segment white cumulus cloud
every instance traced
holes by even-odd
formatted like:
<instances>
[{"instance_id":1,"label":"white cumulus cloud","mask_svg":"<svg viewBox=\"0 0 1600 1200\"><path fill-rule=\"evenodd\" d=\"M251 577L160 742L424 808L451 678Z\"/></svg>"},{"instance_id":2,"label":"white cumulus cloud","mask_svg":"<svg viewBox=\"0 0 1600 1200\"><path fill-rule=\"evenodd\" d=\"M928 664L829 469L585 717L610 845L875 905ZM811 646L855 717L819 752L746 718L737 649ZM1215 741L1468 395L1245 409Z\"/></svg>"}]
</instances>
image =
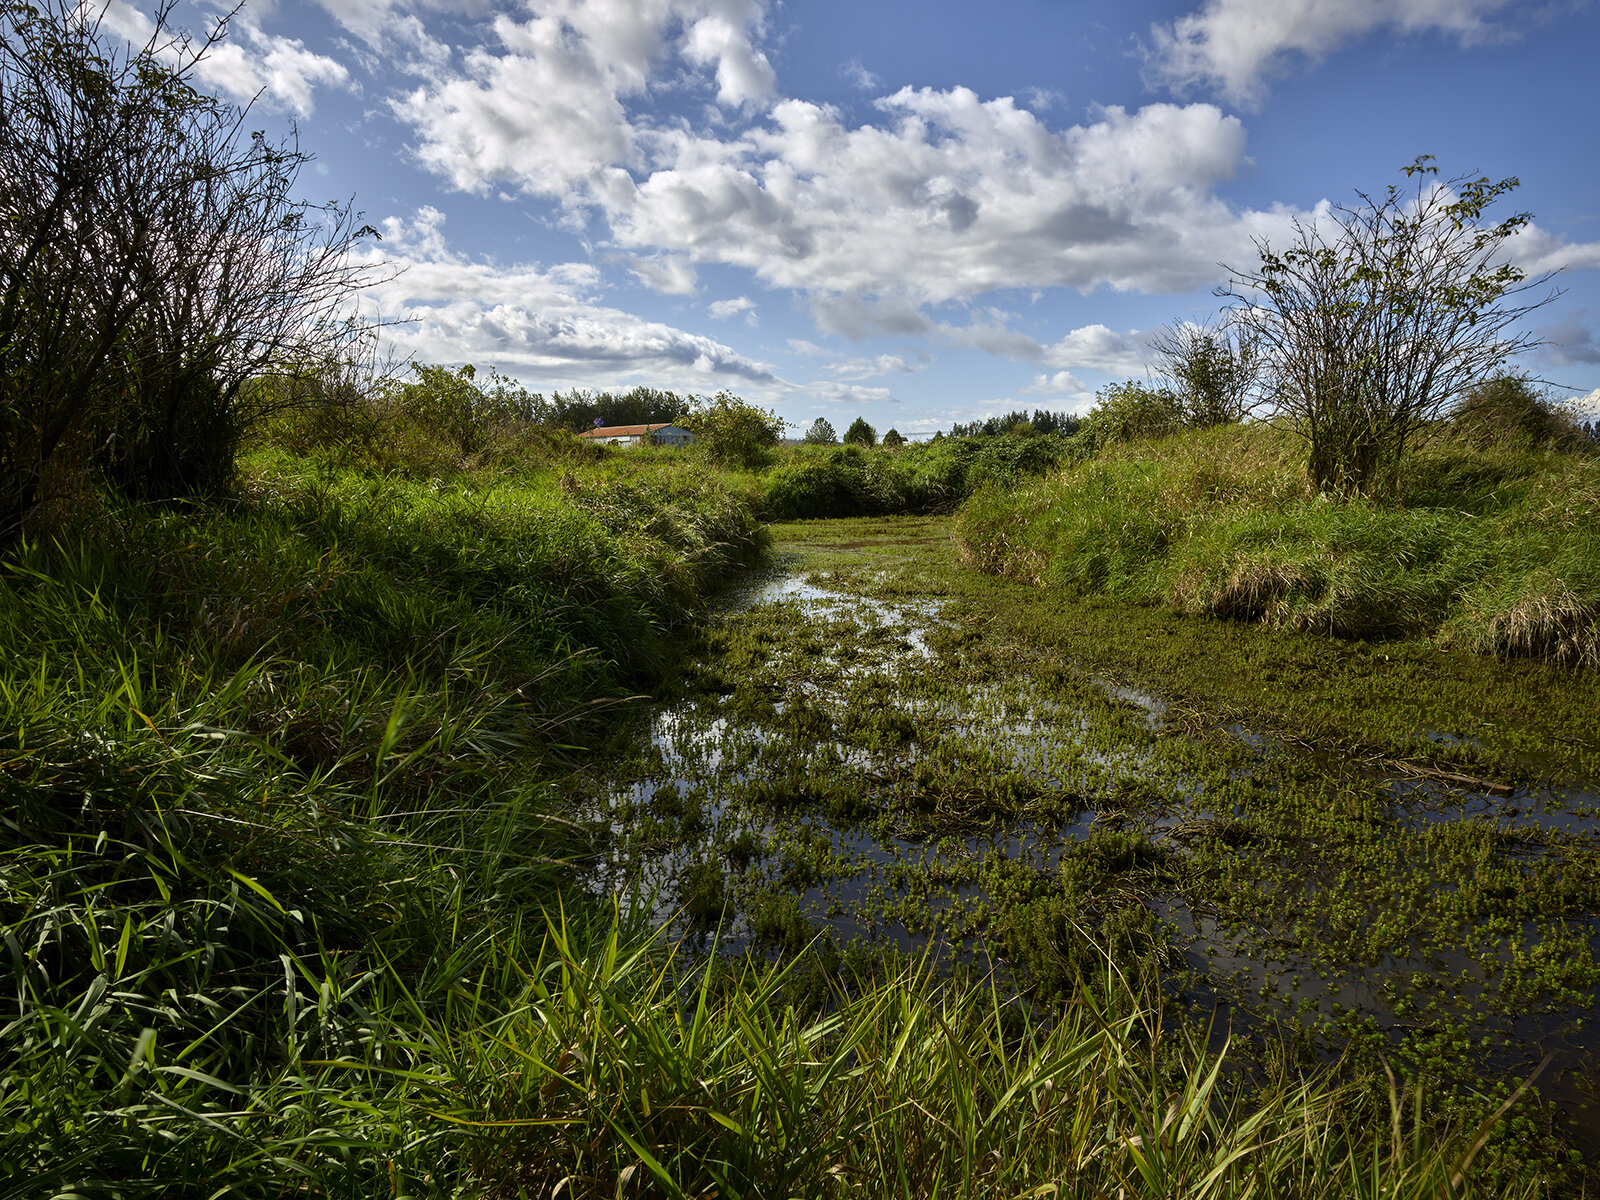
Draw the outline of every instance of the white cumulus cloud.
<instances>
[{"instance_id":1,"label":"white cumulus cloud","mask_svg":"<svg viewBox=\"0 0 1600 1200\"><path fill-rule=\"evenodd\" d=\"M1097 370L1108 374L1127 377L1137 375L1143 371L1148 354L1147 335L1137 331L1117 332L1102 324L1096 323L1073 330L1058 341L1042 348L1041 358L1049 366L1065 369L1076 368Z\"/></svg>"},{"instance_id":2,"label":"white cumulus cloud","mask_svg":"<svg viewBox=\"0 0 1600 1200\"><path fill-rule=\"evenodd\" d=\"M1553 271L1600 267L1600 242L1572 243L1530 222L1519 229L1505 244L1505 257L1531 276Z\"/></svg>"},{"instance_id":3,"label":"white cumulus cloud","mask_svg":"<svg viewBox=\"0 0 1600 1200\"><path fill-rule=\"evenodd\" d=\"M1600 388L1596 388L1586 394L1578 395L1562 403L1562 407L1579 421L1600 420Z\"/></svg>"},{"instance_id":4,"label":"white cumulus cloud","mask_svg":"<svg viewBox=\"0 0 1600 1200\"><path fill-rule=\"evenodd\" d=\"M497 367L536 388L621 386L636 381L688 391L751 386L782 392L788 387L768 365L745 357L723 343L605 305L599 301L600 275L588 263L504 265L466 259L450 251L442 232L443 216L427 207L409 219L391 217L383 221L383 257L394 275L363 292L363 303L375 306L379 317L396 322L384 332L391 347L402 355L433 362L470 362Z\"/></svg>"},{"instance_id":5,"label":"white cumulus cloud","mask_svg":"<svg viewBox=\"0 0 1600 1200\"><path fill-rule=\"evenodd\" d=\"M1251 236L1279 231L1288 214L1234 211L1214 191L1246 164L1244 125L1212 104L1151 104L1137 111L1104 107L1079 124L1058 128L1009 97L983 98L967 88L905 88L876 100L873 121L852 121L831 106L781 96L760 45L766 9L756 0L550 0L526 18L497 17L491 42L464 51L458 69L436 75L395 103L395 112L415 129L417 158L461 190L484 194L503 187L554 200L573 215L597 216L609 226L612 246L641 259L742 267L766 285L805 293L819 329L852 337L930 332L924 307L1015 287L1184 291L1218 280L1217 262L1249 257ZM667 115L654 103L660 89L712 89L724 115L700 122Z\"/></svg>"},{"instance_id":6,"label":"white cumulus cloud","mask_svg":"<svg viewBox=\"0 0 1600 1200\"><path fill-rule=\"evenodd\" d=\"M465 191L486 192L493 183L509 184L534 194L571 199L577 189L600 196L645 164L644 136L628 106L645 100L654 75L673 62L710 71L721 103L741 106L765 97L772 89L772 68L756 43L764 14L763 0L547 0L525 21L501 14L491 23L496 44L467 50L461 73L439 74L394 103L395 114L416 128L419 160Z\"/></svg>"},{"instance_id":7,"label":"white cumulus cloud","mask_svg":"<svg viewBox=\"0 0 1600 1200\"><path fill-rule=\"evenodd\" d=\"M670 295L691 295L697 290L697 274L693 266L681 256L666 255L643 257L635 256L629 260L629 269L642 283L656 291Z\"/></svg>"},{"instance_id":8,"label":"white cumulus cloud","mask_svg":"<svg viewBox=\"0 0 1600 1200\"><path fill-rule=\"evenodd\" d=\"M248 103L261 96L270 105L307 117L314 109L314 92L319 86L349 87L349 69L333 58L308 50L300 39L265 33L248 10L241 9L226 21L226 36L208 49L194 69L198 81L240 103ZM105 29L142 48L156 32L153 20L127 0L110 0L101 19ZM174 48L169 44L167 58L172 61Z\"/></svg>"},{"instance_id":9,"label":"white cumulus cloud","mask_svg":"<svg viewBox=\"0 0 1600 1200\"><path fill-rule=\"evenodd\" d=\"M881 354L870 358L851 358L828 364L827 371L842 380L864 380L890 374L912 373L918 368L907 362L903 356L894 354Z\"/></svg>"},{"instance_id":10,"label":"white cumulus cloud","mask_svg":"<svg viewBox=\"0 0 1600 1200\"><path fill-rule=\"evenodd\" d=\"M1004 314L992 313L965 326L940 325L935 328L940 339L960 346L1023 362L1035 362L1052 369L1054 373L1037 375L1025 390L1030 394L1042 394L1041 389L1052 391L1082 390L1083 385L1070 373L1073 368L1091 370L1115 376L1130 377L1143 373L1148 355L1148 335L1136 330L1118 333L1100 322L1076 328L1055 342L1046 344L1005 324Z\"/></svg>"},{"instance_id":11,"label":"white cumulus cloud","mask_svg":"<svg viewBox=\"0 0 1600 1200\"><path fill-rule=\"evenodd\" d=\"M840 67L840 75L853 86L862 91L870 91L878 88L880 81L878 77L864 66L858 57L851 59Z\"/></svg>"},{"instance_id":12,"label":"white cumulus cloud","mask_svg":"<svg viewBox=\"0 0 1600 1200\"><path fill-rule=\"evenodd\" d=\"M1198 287L1218 276L1217 260L1246 254L1253 225L1274 220L1255 213L1242 220L1211 193L1244 162L1244 127L1211 105L1153 105L1134 113L1109 107L1091 123L1056 132L1008 98L984 101L965 88L942 91L905 89L878 102L885 122L851 128L829 107L796 100L777 103L767 125L648 173L640 183L605 196L615 236L625 245L668 247L702 261L744 266L770 286L810 291L820 327L850 335L915 332L927 325L921 305L977 296L997 288L1054 286L1169 291Z\"/></svg>"},{"instance_id":13,"label":"white cumulus cloud","mask_svg":"<svg viewBox=\"0 0 1600 1200\"><path fill-rule=\"evenodd\" d=\"M1087 388L1079 379L1068 371L1062 370L1049 375L1043 374L1035 375L1029 383L1018 390L1023 394L1043 396L1087 392Z\"/></svg>"},{"instance_id":14,"label":"white cumulus cloud","mask_svg":"<svg viewBox=\"0 0 1600 1200\"><path fill-rule=\"evenodd\" d=\"M1467 45L1511 37L1508 27L1496 25L1491 18L1512 7L1512 0L1207 0L1200 10L1152 28L1147 65L1147 81L1183 91L1194 87L1215 88L1234 101L1253 105L1262 99L1268 79L1286 72L1298 57L1314 63L1340 47L1379 30L1398 34L1441 33Z\"/></svg>"},{"instance_id":15,"label":"white cumulus cloud","mask_svg":"<svg viewBox=\"0 0 1600 1200\"><path fill-rule=\"evenodd\" d=\"M798 389L807 396L830 403L863 406L897 402L888 388L835 381L820 381L804 385Z\"/></svg>"}]
</instances>

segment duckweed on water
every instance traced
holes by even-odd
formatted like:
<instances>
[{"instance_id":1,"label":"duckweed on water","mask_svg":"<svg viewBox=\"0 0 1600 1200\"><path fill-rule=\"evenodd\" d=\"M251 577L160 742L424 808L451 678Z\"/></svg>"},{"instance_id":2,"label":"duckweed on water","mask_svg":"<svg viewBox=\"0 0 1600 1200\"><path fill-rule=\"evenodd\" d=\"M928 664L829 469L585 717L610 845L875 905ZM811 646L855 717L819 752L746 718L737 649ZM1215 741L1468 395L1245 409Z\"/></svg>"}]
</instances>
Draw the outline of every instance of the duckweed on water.
<instances>
[{"instance_id":1,"label":"duckweed on water","mask_svg":"<svg viewBox=\"0 0 1600 1200\"><path fill-rule=\"evenodd\" d=\"M1580 1179L1579 1157L1595 1148L1599 1103L1576 1067L1599 1048L1592 1027L1600 886L1594 678L1531 663L1498 663L1404 640L1371 646L1082 600L960 570L941 519L821 522L777 528L778 567L706 624L634 751L596 791L612 839L594 884L651 894L689 935L720 934L722 948L791 957L863 945L908 952L933 945L957 964L996 965L1036 1002L1065 995L1108 947L1130 982L1160 987L1203 1026L1220 1006L1222 1025L1248 1035L1260 1065L1341 1061L1352 1077L1444 1080L1444 1116L1477 1122L1551 1049L1542 1105L1506 1119L1488 1149L1499 1177L1556 1170Z\"/></svg>"}]
</instances>

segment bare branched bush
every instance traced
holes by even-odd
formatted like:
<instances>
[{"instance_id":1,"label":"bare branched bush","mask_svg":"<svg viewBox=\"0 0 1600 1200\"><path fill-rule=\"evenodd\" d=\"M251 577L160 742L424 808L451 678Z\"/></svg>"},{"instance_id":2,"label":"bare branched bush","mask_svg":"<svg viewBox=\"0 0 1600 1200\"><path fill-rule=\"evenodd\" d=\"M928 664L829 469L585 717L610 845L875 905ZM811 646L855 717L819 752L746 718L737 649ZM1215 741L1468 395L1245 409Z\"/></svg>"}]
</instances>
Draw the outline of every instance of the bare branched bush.
<instances>
[{"instance_id":1,"label":"bare branched bush","mask_svg":"<svg viewBox=\"0 0 1600 1200\"><path fill-rule=\"evenodd\" d=\"M1153 335L1149 344L1155 356L1155 369L1181 404L1184 423L1193 428L1240 422L1260 400L1257 389L1263 368L1259 336L1252 326L1223 319L1202 323L1186 322L1165 326Z\"/></svg>"},{"instance_id":2,"label":"bare branched bush","mask_svg":"<svg viewBox=\"0 0 1600 1200\"><path fill-rule=\"evenodd\" d=\"M1358 207L1338 206L1326 220L1295 221L1292 244L1281 252L1260 239L1258 267L1237 271L1218 293L1233 300L1232 319L1258 339L1272 382L1273 405L1308 442L1311 479L1322 490L1361 493L1389 482L1421 429L1441 417L1472 383L1491 375L1510 357L1538 343L1532 334L1516 331L1523 318L1559 293L1544 290L1551 273L1530 276L1507 260L1508 241L1532 218L1520 212L1492 225L1482 221L1488 207L1518 186L1518 180L1463 176L1441 183L1426 155L1405 169L1416 190L1391 185L1379 199L1361 193Z\"/></svg>"},{"instance_id":3,"label":"bare branched bush","mask_svg":"<svg viewBox=\"0 0 1600 1200\"><path fill-rule=\"evenodd\" d=\"M241 386L268 367L311 360L340 323L352 292L368 280L367 269L350 251L367 230L346 205L313 206L293 198L298 171L310 160L293 138L282 145L247 127L248 110L202 94L193 85L197 65L226 34L226 16L202 39L170 28L171 1L159 5L148 41L136 47L101 29L98 7L54 0L35 5L0 2L0 398L0 536L12 536L49 489L52 466L65 447L127 493L144 499L203 494L225 484L242 422Z\"/></svg>"}]
</instances>

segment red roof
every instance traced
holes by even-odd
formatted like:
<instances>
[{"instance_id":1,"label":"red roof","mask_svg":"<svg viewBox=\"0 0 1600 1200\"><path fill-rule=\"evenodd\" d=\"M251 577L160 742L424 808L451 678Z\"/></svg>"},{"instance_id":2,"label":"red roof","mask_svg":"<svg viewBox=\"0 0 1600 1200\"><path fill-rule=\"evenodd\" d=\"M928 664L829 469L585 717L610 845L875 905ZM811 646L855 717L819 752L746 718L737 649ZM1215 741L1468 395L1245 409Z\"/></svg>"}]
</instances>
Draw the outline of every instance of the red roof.
<instances>
[{"instance_id":1,"label":"red roof","mask_svg":"<svg viewBox=\"0 0 1600 1200\"><path fill-rule=\"evenodd\" d=\"M642 436L653 433L672 424L671 422L618 426L600 426L581 432L579 436L585 438L594 438L632 436Z\"/></svg>"}]
</instances>

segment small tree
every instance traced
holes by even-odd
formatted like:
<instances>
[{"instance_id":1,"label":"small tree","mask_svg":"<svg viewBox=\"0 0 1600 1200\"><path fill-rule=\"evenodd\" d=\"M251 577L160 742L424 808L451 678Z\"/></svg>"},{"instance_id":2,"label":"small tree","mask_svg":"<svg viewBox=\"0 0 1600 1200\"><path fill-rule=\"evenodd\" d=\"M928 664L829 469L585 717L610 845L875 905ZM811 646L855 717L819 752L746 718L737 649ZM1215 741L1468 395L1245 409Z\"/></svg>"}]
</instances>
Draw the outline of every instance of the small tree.
<instances>
[{"instance_id":1,"label":"small tree","mask_svg":"<svg viewBox=\"0 0 1600 1200\"><path fill-rule=\"evenodd\" d=\"M1154 334L1149 344L1156 357L1155 371L1168 382L1182 409L1184 424L1195 428L1238 422L1248 414L1257 399L1257 382L1261 372L1259 338L1250 326L1221 321L1203 324L1186 322L1163 327Z\"/></svg>"},{"instance_id":2,"label":"small tree","mask_svg":"<svg viewBox=\"0 0 1600 1200\"><path fill-rule=\"evenodd\" d=\"M1178 397L1169 389L1149 386L1134 379L1105 386L1097 395L1096 403L1082 423L1079 436L1086 435L1095 448L1114 442L1124 442L1167 436L1183 426L1183 407Z\"/></svg>"},{"instance_id":3,"label":"small tree","mask_svg":"<svg viewBox=\"0 0 1600 1200\"><path fill-rule=\"evenodd\" d=\"M1259 267L1238 271L1218 293L1234 300L1232 316L1258 340L1270 372L1272 401L1307 441L1309 473L1320 490L1361 493L1390 478L1422 427L1440 417L1471 383L1495 372L1510 356L1539 343L1532 335L1513 331L1524 317L1559 293L1520 303L1517 298L1548 283L1550 272L1531 278L1505 259L1506 242L1531 219L1523 212L1491 225L1479 224L1489 205L1519 186L1516 178L1457 177L1440 186L1428 155L1404 169L1417 184L1413 193L1392 184L1378 200L1358 191L1359 206L1338 208L1326 222L1295 222L1292 244L1281 252L1258 240Z\"/></svg>"},{"instance_id":4,"label":"small tree","mask_svg":"<svg viewBox=\"0 0 1600 1200\"><path fill-rule=\"evenodd\" d=\"M886 447L893 448L904 444L907 439L894 428L890 428L885 434L882 440L882 444Z\"/></svg>"},{"instance_id":5,"label":"small tree","mask_svg":"<svg viewBox=\"0 0 1600 1200\"><path fill-rule=\"evenodd\" d=\"M692 398L688 411L680 419L680 423L693 431L708 454L718 462L750 469L758 468L770 460L770 450L780 442L786 423L773 412L759 408L724 390L711 398Z\"/></svg>"},{"instance_id":6,"label":"small tree","mask_svg":"<svg viewBox=\"0 0 1600 1200\"><path fill-rule=\"evenodd\" d=\"M442 366L417 363L413 366L418 380L398 386L395 397L406 414L433 434L447 440L463 456L471 455L481 448L498 415L489 399L475 381L477 372L470 363L454 371Z\"/></svg>"},{"instance_id":7,"label":"small tree","mask_svg":"<svg viewBox=\"0 0 1600 1200\"><path fill-rule=\"evenodd\" d=\"M843 439L845 444L856 444L870 447L876 444L876 430L861 417L857 417L849 427Z\"/></svg>"},{"instance_id":8,"label":"small tree","mask_svg":"<svg viewBox=\"0 0 1600 1200\"><path fill-rule=\"evenodd\" d=\"M818 417L808 429L804 436L803 440L806 444L831 445L837 444L838 439L833 426L824 418Z\"/></svg>"}]
</instances>

